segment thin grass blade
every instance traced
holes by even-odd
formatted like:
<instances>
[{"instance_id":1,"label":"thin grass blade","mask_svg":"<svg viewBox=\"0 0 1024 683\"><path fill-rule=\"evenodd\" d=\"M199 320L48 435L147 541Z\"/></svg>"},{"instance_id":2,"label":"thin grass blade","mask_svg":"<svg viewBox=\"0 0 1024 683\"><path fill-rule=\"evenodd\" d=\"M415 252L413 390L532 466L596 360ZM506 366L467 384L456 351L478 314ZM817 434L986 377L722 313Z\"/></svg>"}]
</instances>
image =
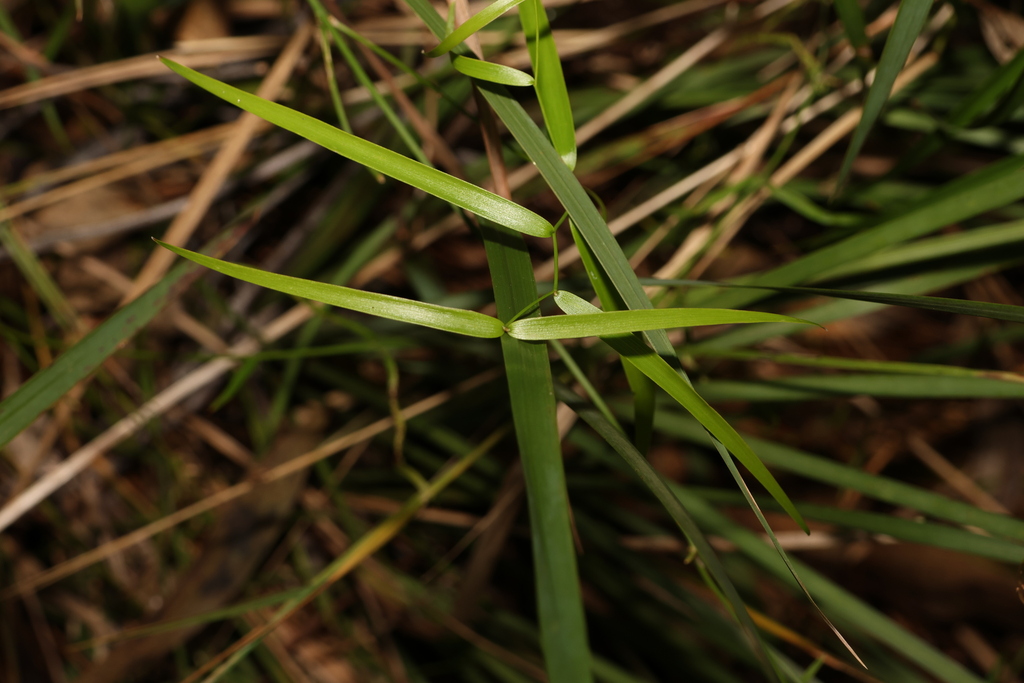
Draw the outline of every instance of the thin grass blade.
<instances>
[{"instance_id":1,"label":"thin grass blade","mask_svg":"<svg viewBox=\"0 0 1024 683\"><path fill-rule=\"evenodd\" d=\"M630 444L623 434L597 410L585 407L573 393L565 390L558 395L613 448L659 501L698 554L730 605L733 616L738 622L752 650L758 655L766 672L773 671L765 645L743 601L718 557L699 528L679 500L661 477L637 448Z\"/></svg>"},{"instance_id":2,"label":"thin grass blade","mask_svg":"<svg viewBox=\"0 0 1024 683\"><path fill-rule=\"evenodd\" d=\"M703 400L695 390L639 337L635 335L601 337L613 349L662 388L697 419L711 434L725 445L755 477L797 523L809 533L806 524L787 495L764 465L729 423ZM554 296L557 304L567 315L579 315L600 310L588 302L563 290Z\"/></svg>"},{"instance_id":3,"label":"thin grass blade","mask_svg":"<svg viewBox=\"0 0 1024 683\"><path fill-rule=\"evenodd\" d=\"M653 424L656 392L653 382L631 364L619 359L634 397L633 423L634 427L634 443L640 452L646 454L649 450L653 435ZM574 222L570 220L569 223L574 242L578 249L587 275L605 311L622 310L628 308L614 287L604 269L597 260L590 247L580 233Z\"/></svg>"},{"instance_id":4,"label":"thin grass blade","mask_svg":"<svg viewBox=\"0 0 1024 683\"><path fill-rule=\"evenodd\" d=\"M535 76L535 88L547 131L555 150L569 169L575 168L577 156L575 129L571 106L560 60L544 7L540 0L526 0L520 8L519 15Z\"/></svg>"},{"instance_id":5,"label":"thin grass blade","mask_svg":"<svg viewBox=\"0 0 1024 683\"><path fill-rule=\"evenodd\" d=\"M857 259L872 255L892 246L935 231L942 227L1006 205L1024 197L1024 156L1015 156L992 164L980 171L937 188L901 215L755 277L744 284L763 286L789 286L811 281L821 274ZM763 298L762 293L731 291L709 296L693 296L692 304L728 308L742 307Z\"/></svg>"},{"instance_id":6,"label":"thin grass blade","mask_svg":"<svg viewBox=\"0 0 1024 683\"><path fill-rule=\"evenodd\" d=\"M804 294L849 300L861 301L941 312L968 315L1012 322L1024 322L1024 307L1015 305L918 295L811 287L765 286L691 280L648 280L653 284L668 286L708 286L743 289L760 289L786 293ZM686 310L719 310L717 309L682 309ZM782 322L780 321L749 321L753 322Z\"/></svg>"},{"instance_id":7,"label":"thin grass blade","mask_svg":"<svg viewBox=\"0 0 1024 683\"><path fill-rule=\"evenodd\" d=\"M498 319L480 313L420 302L393 296L370 292L273 273L213 258L155 240L159 244L180 256L198 264L234 278L280 292L379 317L478 338L496 338L504 335L504 328Z\"/></svg>"},{"instance_id":8,"label":"thin grass blade","mask_svg":"<svg viewBox=\"0 0 1024 683\"><path fill-rule=\"evenodd\" d=\"M172 287L187 273L194 269L190 264L173 270L155 285L116 313L64 353L49 367L35 374L16 391L0 403L0 446L5 445L75 385L96 370L104 360L114 353L122 343L131 337L161 311Z\"/></svg>"},{"instance_id":9,"label":"thin grass blade","mask_svg":"<svg viewBox=\"0 0 1024 683\"><path fill-rule=\"evenodd\" d=\"M834 613L841 616L843 622L854 626L860 631L918 665L945 683L982 683L983 679L974 675L960 664L911 633L880 612L801 562L792 560L811 594ZM701 526L735 543L741 552L782 580L790 580L789 570L778 554L757 535L733 522L684 487L669 485Z\"/></svg>"},{"instance_id":10,"label":"thin grass blade","mask_svg":"<svg viewBox=\"0 0 1024 683\"><path fill-rule=\"evenodd\" d=\"M506 227L534 236L549 237L553 232L553 226L545 219L513 202L385 148L347 133L315 118L225 84L162 57L162 62L169 68L196 85L234 105L354 161L390 177L394 178Z\"/></svg>"},{"instance_id":11,"label":"thin grass blade","mask_svg":"<svg viewBox=\"0 0 1024 683\"><path fill-rule=\"evenodd\" d=\"M449 52L473 34L482 29L512 8L520 4L524 0L497 0L474 15L444 38L439 45L425 53L430 57L439 57Z\"/></svg>"},{"instance_id":12,"label":"thin grass blade","mask_svg":"<svg viewBox=\"0 0 1024 683\"><path fill-rule=\"evenodd\" d=\"M894 23L880 57L874 79L866 97L862 115L845 156L838 176L837 187L841 187L845 182L854 161L861 149L870 131L885 105L896 79L903 67L914 43L922 30L932 4L932 0L902 0Z\"/></svg>"}]
</instances>

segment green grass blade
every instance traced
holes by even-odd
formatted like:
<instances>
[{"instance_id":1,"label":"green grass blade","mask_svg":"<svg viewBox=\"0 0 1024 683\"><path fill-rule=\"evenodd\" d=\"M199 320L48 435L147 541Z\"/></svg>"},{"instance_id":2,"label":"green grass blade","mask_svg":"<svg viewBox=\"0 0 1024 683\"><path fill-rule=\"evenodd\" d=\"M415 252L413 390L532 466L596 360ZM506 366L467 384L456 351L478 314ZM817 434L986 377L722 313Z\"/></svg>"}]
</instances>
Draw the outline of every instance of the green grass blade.
<instances>
[{"instance_id":1,"label":"green grass blade","mask_svg":"<svg viewBox=\"0 0 1024 683\"><path fill-rule=\"evenodd\" d=\"M894 374L904 374L943 377L961 377L999 379L1007 381L1024 383L1024 376L1018 373L970 368L929 363L869 360L865 359L827 356L775 353L756 351L738 351L708 348L704 348L695 353L690 349L691 356L726 358L737 360L767 360L775 363L801 366Z\"/></svg>"},{"instance_id":2,"label":"green grass blade","mask_svg":"<svg viewBox=\"0 0 1024 683\"><path fill-rule=\"evenodd\" d=\"M534 78L523 71L510 67L490 62L457 55L453 57L452 62L453 67L462 74L479 80L517 87L530 86L534 84Z\"/></svg>"},{"instance_id":3,"label":"green grass blade","mask_svg":"<svg viewBox=\"0 0 1024 683\"><path fill-rule=\"evenodd\" d=\"M500 85L483 85L480 90L530 158L567 211L628 308L633 309L649 309L653 307L621 249L584 188L558 156L555 150L519 104ZM646 334L656 352L664 357L675 358L675 353L664 331L656 330Z\"/></svg>"},{"instance_id":4,"label":"green grass blade","mask_svg":"<svg viewBox=\"0 0 1024 683\"><path fill-rule=\"evenodd\" d=\"M856 375L808 375L753 382L718 380L698 383L694 386L704 398L711 402L743 400L752 401L798 401L826 399L830 397L865 395L880 398L901 398L925 400L982 398L1005 399L1024 399L1024 382L978 377L913 376L893 374L860 374Z\"/></svg>"},{"instance_id":5,"label":"green grass blade","mask_svg":"<svg viewBox=\"0 0 1024 683\"><path fill-rule=\"evenodd\" d=\"M887 290L887 292L914 294L942 289L973 280L996 269L991 267L972 265L928 272L920 275L886 281L872 286L870 290ZM720 335L694 342L688 348L698 350L712 346L723 349L751 345L773 336L783 336L798 333L807 329L801 325L785 324L738 327L728 330ZM826 326L831 321L859 316L881 309L885 304L839 299L799 311L804 318Z\"/></svg>"},{"instance_id":6,"label":"green grass blade","mask_svg":"<svg viewBox=\"0 0 1024 683\"><path fill-rule=\"evenodd\" d=\"M787 186L778 187L768 186L775 199L801 216L820 225L831 227L858 227L866 223L867 217L855 214L846 214L829 211L817 205L805 195Z\"/></svg>"},{"instance_id":7,"label":"green grass blade","mask_svg":"<svg viewBox=\"0 0 1024 683\"><path fill-rule=\"evenodd\" d=\"M1012 95L1012 89L1021 87L1024 77L1024 51L1019 51L1013 59L1001 66L970 95L964 98L949 114L945 120L946 128L965 128L975 123L984 115L998 105L1001 100L1008 103ZM888 175L896 177L913 168L940 150L947 141L941 129L929 135L900 158L898 164Z\"/></svg>"},{"instance_id":8,"label":"green grass blade","mask_svg":"<svg viewBox=\"0 0 1024 683\"><path fill-rule=\"evenodd\" d=\"M875 534L885 535L909 542L943 548L1007 563L1016 566L1024 561L1024 545L1002 538L980 534L956 527L918 519L906 519L889 514L836 508L830 506L800 503L796 506L807 518ZM741 506L745 505L746 500L732 490L687 488L704 499L714 503ZM765 507L778 508L772 501L767 501Z\"/></svg>"},{"instance_id":9,"label":"green grass blade","mask_svg":"<svg viewBox=\"0 0 1024 683\"><path fill-rule=\"evenodd\" d=\"M615 425L609 421L597 410L584 406L576 395L566 391L558 395L617 452L663 506L690 544L694 547L731 607L732 616L737 620L752 649L761 661L763 670L771 677L775 676L763 641L747 610L745 605L720 560L699 528L676 496L637 448L632 445Z\"/></svg>"},{"instance_id":10,"label":"green grass blade","mask_svg":"<svg viewBox=\"0 0 1024 683\"><path fill-rule=\"evenodd\" d=\"M477 312L425 303L388 295L370 292L273 273L213 258L155 240L159 244L180 256L201 265L231 277L284 293L375 316L468 336L484 338L497 338L504 334L503 326L497 319Z\"/></svg>"},{"instance_id":11,"label":"green grass blade","mask_svg":"<svg viewBox=\"0 0 1024 683\"><path fill-rule=\"evenodd\" d=\"M426 192L506 227L534 236L549 237L553 232L553 226L543 218L517 204L450 175L380 146L347 133L315 118L225 84L166 59L161 59L166 66L194 84L236 106L369 168L418 188Z\"/></svg>"},{"instance_id":12,"label":"green grass blade","mask_svg":"<svg viewBox=\"0 0 1024 683\"><path fill-rule=\"evenodd\" d=\"M59 357L51 366L35 374L10 396L0 403L0 447L6 444L76 384L87 377L126 340L147 324L162 308L172 287L194 267L187 265L175 269L142 295L121 309Z\"/></svg>"},{"instance_id":13,"label":"green grass blade","mask_svg":"<svg viewBox=\"0 0 1024 683\"><path fill-rule=\"evenodd\" d=\"M862 9L856 0L835 0L834 5L848 39L856 51L868 47L868 41L865 31L865 21Z\"/></svg>"},{"instance_id":14,"label":"green grass blade","mask_svg":"<svg viewBox=\"0 0 1024 683\"><path fill-rule=\"evenodd\" d=\"M783 445L747 435L746 440L763 461L781 470L843 489L852 489L876 500L916 510L929 516L962 525L976 527L1017 542L1024 538L1024 521L1008 516L982 510L972 505L886 477L873 474ZM713 447L708 434L696 420L670 411L663 411L656 417L656 426L660 432L709 448Z\"/></svg>"},{"instance_id":15,"label":"green grass blade","mask_svg":"<svg viewBox=\"0 0 1024 683\"><path fill-rule=\"evenodd\" d=\"M519 14L536 80L535 87L545 124L553 146L569 170L575 168L577 155L574 120L561 63L544 8L540 0L526 0L520 8Z\"/></svg>"},{"instance_id":16,"label":"green grass blade","mask_svg":"<svg viewBox=\"0 0 1024 683\"><path fill-rule=\"evenodd\" d=\"M921 667L945 683L982 683L982 679L971 673L960 664L934 648L849 592L841 588L819 573L797 560L793 560L794 566L800 574L809 591L844 623L849 624ZM790 580L789 570L778 554L757 535L731 521L700 498L683 487L672 485L673 490L701 526L735 543L741 552L785 582Z\"/></svg>"},{"instance_id":17,"label":"green grass blade","mask_svg":"<svg viewBox=\"0 0 1024 683\"><path fill-rule=\"evenodd\" d=\"M508 333L517 339L530 340L543 340L615 335L661 329L710 325L753 323L805 323L809 322L788 316L763 312L720 309L673 308L638 310L611 311L583 314L575 314L518 320L508 325ZM556 303L563 296L576 296L564 291L555 294Z\"/></svg>"},{"instance_id":18,"label":"green grass blade","mask_svg":"<svg viewBox=\"0 0 1024 683\"><path fill-rule=\"evenodd\" d=\"M69 331L75 329L76 313L64 296L57 284L35 254L24 242L18 233L13 230L7 221L0 225L0 244L4 247L14 263L32 289L43 302L54 318L62 328Z\"/></svg>"},{"instance_id":19,"label":"green grass blade","mask_svg":"<svg viewBox=\"0 0 1024 683\"><path fill-rule=\"evenodd\" d=\"M821 274L851 261L869 256L892 246L935 231L942 227L1008 204L1024 197L1024 157L1018 156L994 163L982 170L938 188L901 215L758 276L744 283L761 286L789 286L811 281ZM709 296L694 296L692 304L728 308L742 307L763 298L764 294L734 291Z\"/></svg>"},{"instance_id":20,"label":"green grass blade","mask_svg":"<svg viewBox=\"0 0 1024 683\"><path fill-rule=\"evenodd\" d=\"M900 7L879 61L874 80L866 97L862 115L845 156L838 176L837 187L841 187L845 182L854 161L861 149L872 127L883 109L898 75L905 63L912 47L923 27L932 4L932 0L901 0Z\"/></svg>"},{"instance_id":21,"label":"green grass blade","mask_svg":"<svg viewBox=\"0 0 1024 683\"><path fill-rule=\"evenodd\" d=\"M895 247L829 270L816 279L823 280L875 272L889 268L907 267L911 265L944 258L963 258L974 252L996 249L1002 247L1014 248L1024 243L1024 221L1015 221L932 237Z\"/></svg>"},{"instance_id":22,"label":"green grass blade","mask_svg":"<svg viewBox=\"0 0 1024 683\"><path fill-rule=\"evenodd\" d=\"M763 286L688 280L649 280L653 283L665 286L680 285L762 289L784 293L806 294L840 299L860 301L964 315L969 315L1013 322L1024 322L1024 307L1013 305L929 296L810 287ZM720 309L682 309L687 310L722 310ZM752 320L748 322L781 322L779 321L756 321Z\"/></svg>"},{"instance_id":23,"label":"green grass blade","mask_svg":"<svg viewBox=\"0 0 1024 683\"><path fill-rule=\"evenodd\" d=\"M754 513L776 551L787 567L793 579L823 620L838 639L863 668L867 668L863 661L846 639L828 617L817 603L802 580L797 569L783 548L742 477L731 456L724 446L717 439L713 444L719 453L737 484L749 507Z\"/></svg>"},{"instance_id":24,"label":"green grass blade","mask_svg":"<svg viewBox=\"0 0 1024 683\"><path fill-rule=\"evenodd\" d=\"M662 388L697 419L710 433L728 448L803 529L807 531L806 524L793 504L773 476L729 423L703 400L695 390L639 337L634 335L601 337L613 349ZM555 301L567 315L578 315L599 310L588 302L567 292L560 292Z\"/></svg>"},{"instance_id":25,"label":"green grass blade","mask_svg":"<svg viewBox=\"0 0 1024 683\"><path fill-rule=\"evenodd\" d=\"M591 660L569 516L569 504L557 427L553 385L546 346L535 342L520 341L505 334L501 341L516 433L526 486L534 559L540 632L546 667L551 683L586 683L591 680ZM486 225L482 229L490 267L499 317L506 321L536 300L536 288L529 254L521 237Z\"/></svg>"},{"instance_id":26,"label":"green grass blade","mask_svg":"<svg viewBox=\"0 0 1024 683\"><path fill-rule=\"evenodd\" d=\"M637 449L644 454L648 453L653 434L653 424L656 392L652 381L628 362L620 361L634 397L633 423L634 441ZM591 249L580 233L574 222L569 220L571 234L580 254L587 275L605 311L623 310L627 308L621 297L615 289L603 267L599 264Z\"/></svg>"},{"instance_id":27,"label":"green grass blade","mask_svg":"<svg viewBox=\"0 0 1024 683\"><path fill-rule=\"evenodd\" d=\"M449 52L473 34L482 29L512 8L520 4L524 0L497 0L470 18L443 39L439 45L425 53L430 57L439 57Z\"/></svg>"}]
</instances>

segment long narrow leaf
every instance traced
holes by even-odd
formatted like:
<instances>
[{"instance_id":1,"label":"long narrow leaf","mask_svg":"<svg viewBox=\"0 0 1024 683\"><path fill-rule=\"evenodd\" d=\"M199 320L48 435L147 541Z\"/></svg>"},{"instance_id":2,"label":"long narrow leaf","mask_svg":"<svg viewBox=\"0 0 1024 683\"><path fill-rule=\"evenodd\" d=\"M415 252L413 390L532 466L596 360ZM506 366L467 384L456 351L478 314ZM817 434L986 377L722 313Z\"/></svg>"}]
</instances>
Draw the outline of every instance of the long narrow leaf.
<instances>
[{"instance_id":1,"label":"long narrow leaf","mask_svg":"<svg viewBox=\"0 0 1024 683\"><path fill-rule=\"evenodd\" d=\"M856 626L859 630L917 664L945 683L982 683L982 679L971 673L963 666L902 627L889 618L803 563L793 559L793 564L811 593L834 613L841 616L842 621ZM671 485L675 493L702 527L709 529L736 544L741 552L782 580L789 580L789 570L778 554L757 535L733 522L683 487Z\"/></svg>"},{"instance_id":2,"label":"long narrow leaf","mask_svg":"<svg viewBox=\"0 0 1024 683\"><path fill-rule=\"evenodd\" d=\"M273 273L213 258L155 240L158 244L191 261L231 277L284 293L375 316L474 337L496 338L504 334L503 325L495 318L476 312L425 303L388 295L370 292Z\"/></svg>"},{"instance_id":3,"label":"long narrow leaf","mask_svg":"<svg viewBox=\"0 0 1024 683\"><path fill-rule=\"evenodd\" d=\"M640 338L634 335L612 336L601 337L605 342L667 392L698 420L711 434L725 445L755 477L797 523L807 532L806 524L793 504L773 476L729 423L703 400L693 388ZM555 301L563 311L570 315L593 313L600 310L588 302L568 292L562 291L555 295Z\"/></svg>"},{"instance_id":4,"label":"long narrow leaf","mask_svg":"<svg viewBox=\"0 0 1024 683\"><path fill-rule=\"evenodd\" d=\"M724 283L694 280L646 280L652 284L674 286L711 286L733 288L761 289L785 293L796 293L867 302L957 314L969 315L1013 322L1024 322L1024 307L1015 305L928 296L812 287L798 287ZM682 309L686 310L719 310L717 309ZM779 321L750 321L754 322L781 322Z\"/></svg>"},{"instance_id":5,"label":"long narrow leaf","mask_svg":"<svg viewBox=\"0 0 1024 683\"><path fill-rule=\"evenodd\" d=\"M880 58L874 80L866 97L862 115L841 166L837 185L841 186L844 182L871 129L881 112L899 73L902 69L913 45L925 23L933 0L901 0L898 13Z\"/></svg>"},{"instance_id":6,"label":"long narrow leaf","mask_svg":"<svg viewBox=\"0 0 1024 683\"><path fill-rule=\"evenodd\" d=\"M708 309L675 308L669 309L628 310L544 317L519 320L508 325L508 333L517 339L530 340L542 340L614 335L660 329L712 325L750 323L808 323L803 320L784 315L754 311L741 311L725 309Z\"/></svg>"},{"instance_id":7,"label":"long narrow leaf","mask_svg":"<svg viewBox=\"0 0 1024 683\"><path fill-rule=\"evenodd\" d=\"M633 422L634 426L634 442L640 452L646 454L649 450L653 435L653 424L656 394L653 382L630 363L620 360L634 398ZM579 232L574 222L569 220L571 232L589 280L598 296L604 311L622 310L628 308L612 284L606 271L597 260L590 246Z\"/></svg>"},{"instance_id":8,"label":"long narrow leaf","mask_svg":"<svg viewBox=\"0 0 1024 683\"><path fill-rule=\"evenodd\" d=\"M369 168L418 188L426 192L513 230L540 237L549 237L554 229L550 223L536 214L511 201L385 148L347 133L315 118L225 84L167 59L160 58L166 66L196 85L234 105Z\"/></svg>"},{"instance_id":9,"label":"long narrow leaf","mask_svg":"<svg viewBox=\"0 0 1024 683\"><path fill-rule=\"evenodd\" d=\"M927 515L962 525L975 527L1017 542L1024 538L1024 521L1005 515L984 511L972 505L893 479L878 475L770 441L747 435L745 439L763 461L781 470L843 489L852 489L876 500L916 510ZM656 426L662 433L709 448L713 447L706 431L698 421L677 412L666 410L659 413L656 419Z\"/></svg>"},{"instance_id":10,"label":"long narrow leaf","mask_svg":"<svg viewBox=\"0 0 1024 683\"><path fill-rule=\"evenodd\" d=\"M545 345L518 340L505 334L502 344L512 410L526 485L536 581L539 622L546 667L551 683L588 683L591 679L589 646L569 515L569 502L562 462L550 365ZM506 321L529 305L537 295L529 254L521 237L484 225L482 230L494 287L498 315Z\"/></svg>"},{"instance_id":11,"label":"long narrow leaf","mask_svg":"<svg viewBox=\"0 0 1024 683\"><path fill-rule=\"evenodd\" d=\"M462 24L442 40L438 46L427 52L428 57L439 57L449 52L473 34L482 29L512 8L520 4L524 0L496 0Z\"/></svg>"},{"instance_id":12,"label":"long narrow leaf","mask_svg":"<svg viewBox=\"0 0 1024 683\"><path fill-rule=\"evenodd\" d=\"M570 170L576 166L577 152L573 115L561 63L543 5L540 0L526 0L520 8L519 15L535 76L535 87L545 124L554 148Z\"/></svg>"},{"instance_id":13,"label":"long narrow leaf","mask_svg":"<svg viewBox=\"0 0 1024 683\"><path fill-rule=\"evenodd\" d=\"M559 396L617 452L662 505L696 551L726 598L753 651L766 663L770 661L763 641L743 601L714 550L679 500L644 456L625 438L621 432L598 411L584 406L573 393L566 391Z\"/></svg>"},{"instance_id":14,"label":"long narrow leaf","mask_svg":"<svg viewBox=\"0 0 1024 683\"><path fill-rule=\"evenodd\" d=\"M969 176L960 178L934 190L901 215L755 277L743 284L763 286L790 286L814 280L817 276L841 265L879 252L892 246L935 231L942 227L1008 204L1024 197L1024 156L1016 156L995 163ZM763 298L764 293L731 291L709 296L694 296L691 304L730 308L741 307Z\"/></svg>"},{"instance_id":15,"label":"long narrow leaf","mask_svg":"<svg viewBox=\"0 0 1024 683\"><path fill-rule=\"evenodd\" d=\"M145 293L125 306L63 354L49 367L37 373L10 396L0 403L0 447L5 445L76 384L88 376L126 340L147 324L161 310L171 288L194 267L184 266L173 270Z\"/></svg>"}]
</instances>

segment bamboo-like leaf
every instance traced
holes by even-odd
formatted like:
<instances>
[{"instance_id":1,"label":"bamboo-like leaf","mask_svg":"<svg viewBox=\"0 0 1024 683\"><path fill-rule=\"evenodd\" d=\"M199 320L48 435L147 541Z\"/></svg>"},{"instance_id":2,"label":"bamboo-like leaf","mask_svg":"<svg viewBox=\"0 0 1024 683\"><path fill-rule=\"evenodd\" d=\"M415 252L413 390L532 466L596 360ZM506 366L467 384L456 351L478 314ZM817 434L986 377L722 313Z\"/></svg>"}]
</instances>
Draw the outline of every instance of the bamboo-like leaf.
<instances>
[{"instance_id":1,"label":"bamboo-like leaf","mask_svg":"<svg viewBox=\"0 0 1024 683\"><path fill-rule=\"evenodd\" d=\"M534 78L521 70L495 63L457 55L452 60L453 67L462 74L476 79L511 86L529 86L534 84Z\"/></svg>"},{"instance_id":2,"label":"bamboo-like leaf","mask_svg":"<svg viewBox=\"0 0 1024 683\"><path fill-rule=\"evenodd\" d=\"M809 532L802 517L773 476L729 423L703 400L694 389L638 336L631 335L603 336L603 340L623 357L659 385L696 418L710 433L727 447L804 530ZM590 303L568 292L560 291L555 296L556 303L568 315L592 314L600 311Z\"/></svg>"},{"instance_id":3,"label":"bamboo-like leaf","mask_svg":"<svg viewBox=\"0 0 1024 683\"><path fill-rule=\"evenodd\" d=\"M754 311L742 311L727 309L671 308L667 309L627 310L542 317L517 320L508 326L508 333L514 338L526 340L543 340L615 335L659 329L712 325L750 323L814 323L784 315ZM570 293L559 292L555 294L556 301Z\"/></svg>"},{"instance_id":4,"label":"bamboo-like leaf","mask_svg":"<svg viewBox=\"0 0 1024 683\"><path fill-rule=\"evenodd\" d=\"M169 60L160 58L166 66L191 82L228 102L369 168L418 188L428 193L494 222L517 231L536 236L549 237L554 229L550 223L536 214L504 198L378 145L349 134L322 121L233 87Z\"/></svg>"},{"instance_id":5,"label":"bamboo-like leaf","mask_svg":"<svg viewBox=\"0 0 1024 683\"><path fill-rule=\"evenodd\" d=\"M866 97L862 115L845 156L838 176L837 187L842 186L871 129L881 112L888 98L897 77L905 63L912 47L923 27L932 4L932 0L901 0L898 12L879 61L874 80Z\"/></svg>"},{"instance_id":6,"label":"bamboo-like leaf","mask_svg":"<svg viewBox=\"0 0 1024 683\"><path fill-rule=\"evenodd\" d=\"M263 271L258 269L213 258L155 240L158 244L191 261L234 278L284 293L375 316L474 337L497 338L504 334L503 326L497 319L480 313L420 302L384 294L375 293Z\"/></svg>"},{"instance_id":7,"label":"bamboo-like leaf","mask_svg":"<svg viewBox=\"0 0 1024 683\"><path fill-rule=\"evenodd\" d=\"M147 324L161 310L171 288L194 267L184 266L173 270L145 293L121 309L59 357L51 366L35 374L11 395L0 403L0 447L5 445L76 384L88 376L126 340Z\"/></svg>"},{"instance_id":8,"label":"bamboo-like leaf","mask_svg":"<svg viewBox=\"0 0 1024 683\"><path fill-rule=\"evenodd\" d=\"M524 0L497 0L490 5L471 17L443 39L439 45L426 53L429 57L439 57L452 50L470 36L488 25L510 9L520 4Z\"/></svg>"},{"instance_id":9,"label":"bamboo-like leaf","mask_svg":"<svg viewBox=\"0 0 1024 683\"><path fill-rule=\"evenodd\" d=\"M543 5L540 0L526 0L520 8L519 15L535 76L535 87L545 124L554 148L570 170L576 166L577 151L574 121L561 63Z\"/></svg>"}]
</instances>

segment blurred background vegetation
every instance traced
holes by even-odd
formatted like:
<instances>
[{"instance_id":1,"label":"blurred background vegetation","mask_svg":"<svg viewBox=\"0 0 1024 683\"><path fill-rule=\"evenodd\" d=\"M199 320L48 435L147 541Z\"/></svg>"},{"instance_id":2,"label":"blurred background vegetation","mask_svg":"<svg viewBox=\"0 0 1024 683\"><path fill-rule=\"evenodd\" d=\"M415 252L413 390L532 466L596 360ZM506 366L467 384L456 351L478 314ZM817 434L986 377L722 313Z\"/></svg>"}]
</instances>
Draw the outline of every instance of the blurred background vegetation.
<instances>
[{"instance_id":1,"label":"blurred background vegetation","mask_svg":"<svg viewBox=\"0 0 1024 683\"><path fill-rule=\"evenodd\" d=\"M8 681L183 681L271 615L336 557L355 552L349 571L268 635L223 681L544 681L524 490L498 345L306 304L209 272L177 265L149 239L153 236L268 270L494 314L485 248L474 228L440 202L239 112L166 70L157 53L491 188L507 183L517 200L555 223L564 210L517 143L501 129L506 178L492 179L470 82L445 59L424 57L438 41L405 3L380 0L323 3L344 37L337 42L298 0L4 0L0 5L0 392L0 633L0 677ZM922 3L903 71L843 177L844 158L898 12L888 1L545 0L563 67L580 149L574 174L590 190L655 305L754 308L796 315L823 324L698 328L669 334L697 390L740 430L778 478L814 530L808 537L760 491L754 492L810 594L869 666L862 670L794 582L702 429L677 406L659 398L647 457L707 537L751 611L784 680L1014 682L1024 668L1024 612L1017 569L1024 560L1024 346L1020 264L1024 256L1024 24L1018 3ZM623 370L607 347L590 338L550 346L573 527L595 677L601 681L751 681L766 675L683 533L593 424L633 420L634 400ZM529 58L515 9L477 34L487 60L529 71ZM420 480L467 453L478 459L427 504L414 504ZM592 292L567 228L559 230L562 285L585 296ZM551 241L527 238L541 294L553 278ZM531 88L515 94L538 123L542 116ZM272 469L304 453L312 465L295 473ZM804 291L712 287L726 281Z\"/></svg>"}]
</instances>

